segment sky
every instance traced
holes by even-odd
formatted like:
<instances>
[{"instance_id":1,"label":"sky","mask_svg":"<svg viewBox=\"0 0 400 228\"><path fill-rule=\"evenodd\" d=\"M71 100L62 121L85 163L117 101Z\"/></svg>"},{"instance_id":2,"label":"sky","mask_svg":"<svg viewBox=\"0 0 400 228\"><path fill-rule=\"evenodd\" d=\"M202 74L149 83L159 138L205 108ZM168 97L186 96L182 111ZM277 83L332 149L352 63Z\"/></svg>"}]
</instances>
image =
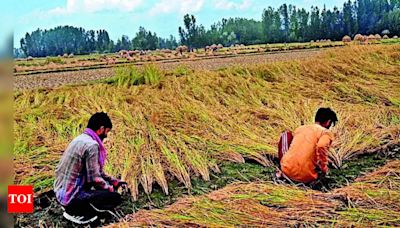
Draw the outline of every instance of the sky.
<instances>
[{"instance_id":1,"label":"sky","mask_svg":"<svg viewBox=\"0 0 400 228\"><path fill-rule=\"evenodd\" d=\"M19 41L28 32L32 32L38 28L45 29L49 29L58 26L69 25L78 27L82 27L87 30L94 29L92 30L104 29L108 31L112 39L116 40L123 35L127 35L133 39L140 25L162 37L167 37L171 35L178 37L178 27L183 25L183 16L187 13L195 15L198 24L203 24L207 29L214 23L224 18L235 17L242 17L252 19L261 20L262 10L270 6L276 8L285 3L305 8L308 10L313 6L323 7L325 5L329 10L335 6L341 7L346 0L277 0L273 1L257 0L20 0L16 1L6 0L0 1L0 8L3 13L3 18L6 17L10 23L5 23L8 27L12 26L14 33L14 47L19 47Z\"/></svg>"}]
</instances>

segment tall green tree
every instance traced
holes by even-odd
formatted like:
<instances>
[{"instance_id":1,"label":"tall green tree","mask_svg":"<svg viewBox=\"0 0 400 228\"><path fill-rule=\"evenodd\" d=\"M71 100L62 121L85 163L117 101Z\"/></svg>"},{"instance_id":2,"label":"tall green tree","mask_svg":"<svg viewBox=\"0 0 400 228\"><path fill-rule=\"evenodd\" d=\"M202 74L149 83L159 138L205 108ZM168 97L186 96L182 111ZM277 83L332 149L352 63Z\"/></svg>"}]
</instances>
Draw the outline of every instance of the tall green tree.
<instances>
[{"instance_id":1,"label":"tall green tree","mask_svg":"<svg viewBox=\"0 0 400 228\"><path fill-rule=\"evenodd\" d=\"M279 9L283 22L283 31L284 41L286 42L288 41L290 26L289 14L288 10L288 6L285 4L284 4L280 7L280 11Z\"/></svg>"}]
</instances>

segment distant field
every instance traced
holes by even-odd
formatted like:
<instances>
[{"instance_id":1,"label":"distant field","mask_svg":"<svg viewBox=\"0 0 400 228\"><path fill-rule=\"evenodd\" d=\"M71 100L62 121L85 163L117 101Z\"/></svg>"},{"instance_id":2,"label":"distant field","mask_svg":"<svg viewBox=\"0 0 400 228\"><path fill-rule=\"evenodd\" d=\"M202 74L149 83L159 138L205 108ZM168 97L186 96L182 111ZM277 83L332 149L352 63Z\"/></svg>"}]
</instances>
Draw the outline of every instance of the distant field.
<instances>
[{"instance_id":1,"label":"distant field","mask_svg":"<svg viewBox=\"0 0 400 228\"><path fill-rule=\"evenodd\" d=\"M230 57L187 60L183 59L179 61L167 62L156 62L144 63L136 66L140 68L146 65L156 64L160 69L173 72L177 68L187 68L191 70L216 70L236 66L240 66L256 64L269 63L279 61L288 61L305 59L316 55L320 53L320 49L310 49L308 50L300 50L284 52L260 53L234 56ZM19 90L42 88L53 88L69 84L81 84L96 80L108 78L112 77L117 69L125 67L124 65L111 67L94 69L88 69L77 71L67 71L29 75L19 75L14 78L14 89Z\"/></svg>"},{"instance_id":2,"label":"distant field","mask_svg":"<svg viewBox=\"0 0 400 228\"><path fill-rule=\"evenodd\" d=\"M342 41L330 42L323 42L290 43L286 44L268 44L254 45L235 47L225 47L214 52L207 50L206 52L203 48L197 49L192 53L185 52L182 55L174 50L169 51L161 50L152 51L144 55L137 55L130 58L122 58L116 53L82 55L70 57L56 57L34 58L32 60L22 59L16 59L14 71L16 75L25 75L52 72L56 72L71 71L85 69L112 68L119 65L132 64L137 64L139 65L151 62L178 62L188 60L208 59L230 57L242 55L281 52L293 50L300 50L315 49L335 47L339 47L344 45ZM400 39L385 39L387 40L373 41L374 44L393 44L400 43Z\"/></svg>"},{"instance_id":3,"label":"distant field","mask_svg":"<svg viewBox=\"0 0 400 228\"><path fill-rule=\"evenodd\" d=\"M133 64L141 64L151 62L176 62L184 60L189 60L204 59L235 56L249 54L295 50L311 49L344 46L343 42L325 42L315 43L300 43L278 44L253 45L249 46L231 47L226 47L213 52L202 49L195 49L194 53L184 52L182 55L175 50L171 51L159 50L151 52L145 55L140 55L138 54L129 59L120 57L117 53L105 54L95 54L70 57L57 57L35 58L31 60L23 59L17 59L15 65L15 74L30 74L48 72L58 72L68 70L103 68L114 67L114 66L128 63Z\"/></svg>"}]
</instances>

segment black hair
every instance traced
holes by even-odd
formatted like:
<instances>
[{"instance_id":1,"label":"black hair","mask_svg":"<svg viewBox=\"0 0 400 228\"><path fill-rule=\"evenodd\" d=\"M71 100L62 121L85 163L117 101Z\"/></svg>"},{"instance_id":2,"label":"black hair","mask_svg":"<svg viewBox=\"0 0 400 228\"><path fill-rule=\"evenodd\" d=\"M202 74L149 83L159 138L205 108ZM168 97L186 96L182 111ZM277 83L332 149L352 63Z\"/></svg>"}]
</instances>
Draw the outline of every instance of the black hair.
<instances>
[{"instance_id":1,"label":"black hair","mask_svg":"<svg viewBox=\"0 0 400 228\"><path fill-rule=\"evenodd\" d=\"M336 125L336 122L338 122L337 116L335 112L332 109L328 108L319 108L316 114L315 118L315 122L324 123L329 120L331 120L332 124L335 125Z\"/></svg>"},{"instance_id":2,"label":"black hair","mask_svg":"<svg viewBox=\"0 0 400 228\"><path fill-rule=\"evenodd\" d=\"M111 120L107 114L103 112L98 112L94 114L93 114L89 120L87 127L88 128L93 129L91 130L96 131L102 127L100 126L104 126L104 128L112 128L112 124Z\"/></svg>"}]
</instances>

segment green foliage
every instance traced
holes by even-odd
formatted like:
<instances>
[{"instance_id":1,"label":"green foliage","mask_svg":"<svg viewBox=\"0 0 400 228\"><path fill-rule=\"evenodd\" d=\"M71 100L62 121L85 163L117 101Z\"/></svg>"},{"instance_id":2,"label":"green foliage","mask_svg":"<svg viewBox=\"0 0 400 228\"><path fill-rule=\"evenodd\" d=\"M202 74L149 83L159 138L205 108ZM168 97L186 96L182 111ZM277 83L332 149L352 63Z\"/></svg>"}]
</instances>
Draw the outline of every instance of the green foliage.
<instances>
[{"instance_id":1,"label":"green foliage","mask_svg":"<svg viewBox=\"0 0 400 228\"><path fill-rule=\"evenodd\" d=\"M60 57L47 57L45 61L45 64L53 63L60 64L65 64L65 61Z\"/></svg>"},{"instance_id":2,"label":"green foliage","mask_svg":"<svg viewBox=\"0 0 400 228\"><path fill-rule=\"evenodd\" d=\"M225 18L211 25L209 29L198 23L194 15L186 14L183 19L183 26L179 28L180 43L192 48L202 48L207 45L218 44L229 46L236 44L243 44L248 45L266 43L303 42L313 40L329 39L339 41L346 35L353 36L358 33L365 35L372 34L388 34L392 36L400 34L400 6L398 1L377 1L361 0L352 2L351 0L344 3L342 8L336 7L330 9L314 7L308 10L291 5L284 4L276 9L270 7L263 10L260 21L243 18ZM131 49L144 50L153 50L161 48L175 49L179 44L173 35L166 39L160 38L157 34L140 27L135 37L131 41L125 34L115 42L111 40L106 30L93 31L93 30L86 31L82 28L76 28L69 25L48 30L39 29L31 33L27 33L21 41L22 54L16 50L15 56L28 56L37 57L62 55L66 53L82 54L95 52L99 53ZM73 39L77 42L69 42Z\"/></svg>"},{"instance_id":3,"label":"green foliage","mask_svg":"<svg viewBox=\"0 0 400 228\"><path fill-rule=\"evenodd\" d=\"M184 65L180 65L174 69L173 72L174 75L180 77L180 76L184 76L188 75L192 72L194 71L190 69L186 66Z\"/></svg>"},{"instance_id":4,"label":"green foliage","mask_svg":"<svg viewBox=\"0 0 400 228\"><path fill-rule=\"evenodd\" d=\"M144 84L150 85L154 85L158 83L164 78L164 74L159 68L152 64L148 65L146 65L143 70L143 74Z\"/></svg>"},{"instance_id":5,"label":"green foliage","mask_svg":"<svg viewBox=\"0 0 400 228\"><path fill-rule=\"evenodd\" d=\"M109 51L109 46L111 41L109 37L108 32L104 30L100 30L96 32L92 30L86 31L82 28L78 28L70 26L59 26L49 30L44 30L38 29L31 33L27 33L24 38L20 42L22 51L28 56L36 57L53 56L68 54L72 53L79 54L87 54L95 51L102 52Z\"/></svg>"},{"instance_id":6,"label":"green foliage","mask_svg":"<svg viewBox=\"0 0 400 228\"><path fill-rule=\"evenodd\" d=\"M152 33L151 31L147 31L145 28L141 27L140 26L138 33L136 33L136 37L132 40L132 47L133 49L144 50L154 50L158 48L159 46L158 42L159 38L158 38L156 33Z\"/></svg>"},{"instance_id":7,"label":"green foliage","mask_svg":"<svg viewBox=\"0 0 400 228\"><path fill-rule=\"evenodd\" d=\"M136 67L123 67L117 69L114 77L106 81L110 84L116 84L114 85L120 86L135 85L144 84L144 82L141 77Z\"/></svg>"},{"instance_id":8,"label":"green foliage","mask_svg":"<svg viewBox=\"0 0 400 228\"><path fill-rule=\"evenodd\" d=\"M160 82L164 77L164 73L160 70L154 65L145 65L142 71L138 71L137 67L131 66L127 67L123 67L116 69L115 76L110 79L106 80L106 83L115 85L120 86L127 86L142 85L146 84L147 85L154 85Z\"/></svg>"}]
</instances>

